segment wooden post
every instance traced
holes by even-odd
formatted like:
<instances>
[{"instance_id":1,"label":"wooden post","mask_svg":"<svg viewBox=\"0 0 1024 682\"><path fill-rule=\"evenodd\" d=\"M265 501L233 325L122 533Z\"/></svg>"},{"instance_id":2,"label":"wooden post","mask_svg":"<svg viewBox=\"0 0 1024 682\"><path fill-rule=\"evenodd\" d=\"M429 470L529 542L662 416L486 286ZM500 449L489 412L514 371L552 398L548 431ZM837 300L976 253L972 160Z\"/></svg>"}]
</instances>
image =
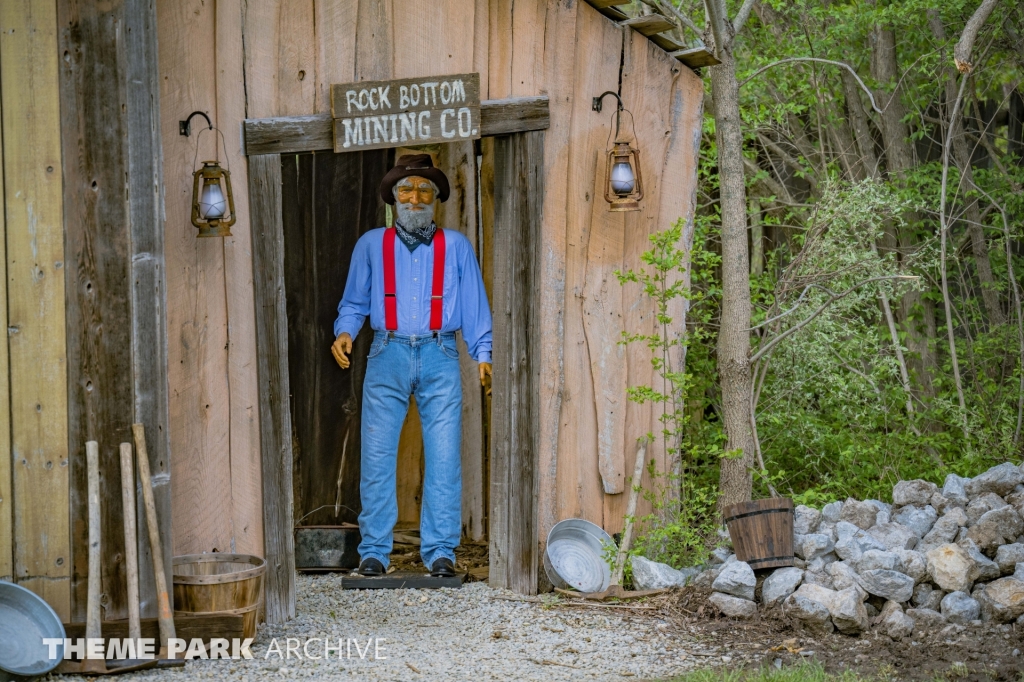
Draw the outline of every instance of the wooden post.
<instances>
[{"instance_id":1,"label":"wooden post","mask_svg":"<svg viewBox=\"0 0 1024 682\"><path fill-rule=\"evenodd\" d=\"M130 239L131 369L134 412L131 422L142 424L148 436L148 463L153 481L152 491L159 522L164 574L171 575L172 545L171 472L169 410L168 360L163 190L164 186L159 97L156 12L156 0L125 0L123 37L125 73L125 133L127 145L127 171L124 181L129 200ZM140 571L141 614L144 618L158 616L157 591L148 571ZM138 542L140 565L149 565L152 552L147 534L140 532ZM137 511L142 513L142 500L137 500Z\"/></svg>"},{"instance_id":2,"label":"wooden post","mask_svg":"<svg viewBox=\"0 0 1024 682\"><path fill-rule=\"evenodd\" d=\"M265 608L267 623L283 623L295 616L295 568L293 526L292 432L289 403L287 316L284 281L284 256L281 181L281 158L279 154L249 156L249 186L256 310L257 358L262 466L264 535L267 566L265 586Z\"/></svg>"},{"instance_id":3,"label":"wooden post","mask_svg":"<svg viewBox=\"0 0 1024 682\"><path fill-rule=\"evenodd\" d=\"M543 132L530 132L495 139L494 220L494 325L492 414L490 571L489 584L528 595L537 593L539 543L537 538L536 467L538 408L537 372L540 330L537 326L537 270L539 247L537 240L542 208Z\"/></svg>"},{"instance_id":4,"label":"wooden post","mask_svg":"<svg viewBox=\"0 0 1024 682\"><path fill-rule=\"evenodd\" d=\"M124 541L125 553L124 560L127 578L127 602L129 621L129 636L135 640L141 637L139 594L139 567L138 563L135 482L133 459L133 451L131 443L120 443L122 502L124 521Z\"/></svg>"}]
</instances>

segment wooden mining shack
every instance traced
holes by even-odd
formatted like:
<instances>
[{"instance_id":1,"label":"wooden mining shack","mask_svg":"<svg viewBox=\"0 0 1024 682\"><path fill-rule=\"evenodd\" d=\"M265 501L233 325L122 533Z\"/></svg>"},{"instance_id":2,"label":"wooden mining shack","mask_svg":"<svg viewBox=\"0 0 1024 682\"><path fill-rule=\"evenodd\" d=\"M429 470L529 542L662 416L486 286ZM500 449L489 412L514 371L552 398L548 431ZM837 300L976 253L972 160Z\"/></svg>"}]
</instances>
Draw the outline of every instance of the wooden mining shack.
<instances>
[{"instance_id":1,"label":"wooden mining shack","mask_svg":"<svg viewBox=\"0 0 1024 682\"><path fill-rule=\"evenodd\" d=\"M453 193L438 222L469 236L481 258L495 319L493 397L482 397L466 361L462 504L465 539L490 544L490 583L529 594L537 590L543 539L557 520L582 516L614 532L621 527L637 438L661 428L653 408L626 401L626 387L654 381L645 349L619 345L621 330L653 330L653 307L635 286L619 286L614 271L637 266L650 234L693 215L703 92L701 78L669 52L680 47L654 32L652 21L627 21L608 1L518 0L1 0L0 5L0 104L2 108L3 240L1 313L8 323L0 348L0 579L13 579L44 596L65 620L84 617L86 577L85 440L101 442L105 619L126 617L118 444L129 441L132 422L146 424L166 556L219 550L267 557L266 618L277 623L294 615L293 525L350 521L358 507L358 449L348 435L358 423L360 374L342 375L329 359L330 329L355 237L386 219L373 191L398 149L334 154L330 123L331 84L463 73L479 73L483 139L428 147L452 180ZM633 114L646 192L640 212L610 213L602 195L613 99L597 114L591 99L611 89ZM229 239L198 239L190 218L192 175L197 160L216 159L231 170L238 218ZM399 484L401 523L416 526L422 452L414 412L403 430ZM155 615L147 541L140 533L144 616ZM196 110L207 113L222 137L194 117L191 136L179 135L179 122ZM647 450L660 471L667 467L660 439Z\"/></svg>"}]
</instances>

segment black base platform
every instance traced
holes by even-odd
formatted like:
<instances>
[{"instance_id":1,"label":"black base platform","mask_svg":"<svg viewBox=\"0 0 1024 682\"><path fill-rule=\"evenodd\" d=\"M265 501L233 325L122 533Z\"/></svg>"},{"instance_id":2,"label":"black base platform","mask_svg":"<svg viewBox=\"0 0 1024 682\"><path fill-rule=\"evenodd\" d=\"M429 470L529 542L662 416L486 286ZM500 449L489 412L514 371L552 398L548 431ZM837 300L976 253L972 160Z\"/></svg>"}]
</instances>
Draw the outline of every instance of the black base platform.
<instances>
[{"instance_id":1,"label":"black base platform","mask_svg":"<svg viewBox=\"0 0 1024 682\"><path fill-rule=\"evenodd\" d=\"M396 571L392 573L376 577L367 577L354 573L342 576L342 589L421 589L460 588L466 579L466 574L457 575L452 577L433 577L426 573L410 571Z\"/></svg>"}]
</instances>

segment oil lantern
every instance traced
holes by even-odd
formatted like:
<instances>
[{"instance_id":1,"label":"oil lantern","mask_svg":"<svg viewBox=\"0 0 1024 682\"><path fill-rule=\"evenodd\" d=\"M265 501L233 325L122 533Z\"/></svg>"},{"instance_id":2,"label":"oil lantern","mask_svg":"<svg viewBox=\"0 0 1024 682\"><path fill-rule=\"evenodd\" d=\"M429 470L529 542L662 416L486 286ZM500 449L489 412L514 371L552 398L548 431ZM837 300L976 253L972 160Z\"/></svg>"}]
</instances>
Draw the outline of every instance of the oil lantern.
<instances>
[{"instance_id":1,"label":"oil lantern","mask_svg":"<svg viewBox=\"0 0 1024 682\"><path fill-rule=\"evenodd\" d=\"M629 114L631 123L633 122L632 114L624 108L620 97L614 91L608 91L593 99L592 109L597 112L601 112L604 96L611 95L618 101L615 113L615 140L607 155L604 196L612 212L640 211L639 201L643 198L643 188L639 158L639 150L631 146L627 140L622 137L621 116L623 112ZM633 123L633 140L637 139Z\"/></svg>"},{"instance_id":2,"label":"oil lantern","mask_svg":"<svg viewBox=\"0 0 1024 682\"><path fill-rule=\"evenodd\" d=\"M230 226L234 224L236 217L229 171L221 168L217 161L203 161L203 167L194 172L191 223L199 229L197 237L231 237Z\"/></svg>"},{"instance_id":3,"label":"oil lantern","mask_svg":"<svg viewBox=\"0 0 1024 682\"><path fill-rule=\"evenodd\" d=\"M640 209L639 202L643 197L643 190L638 151L623 140L617 140L607 155L607 164L606 175L608 182L605 192L605 199L610 203L610 211L616 212L627 211L636 211Z\"/></svg>"}]
</instances>

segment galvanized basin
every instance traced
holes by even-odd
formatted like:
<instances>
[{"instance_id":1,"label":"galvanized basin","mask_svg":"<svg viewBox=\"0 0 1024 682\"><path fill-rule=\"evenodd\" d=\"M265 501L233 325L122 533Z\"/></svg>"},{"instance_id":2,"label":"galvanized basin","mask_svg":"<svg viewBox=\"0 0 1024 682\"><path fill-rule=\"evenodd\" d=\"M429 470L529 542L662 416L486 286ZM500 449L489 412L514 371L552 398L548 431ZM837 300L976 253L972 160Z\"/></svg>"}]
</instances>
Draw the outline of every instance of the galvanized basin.
<instances>
[{"instance_id":1,"label":"galvanized basin","mask_svg":"<svg viewBox=\"0 0 1024 682\"><path fill-rule=\"evenodd\" d=\"M544 565L547 576L554 586L564 589L572 588L582 592L599 592L608 588L611 578L611 569L605 558L608 547L615 548L615 543L605 531L594 523L581 519L566 519L556 524L549 533L544 558Z\"/></svg>"},{"instance_id":2,"label":"galvanized basin","mask_svg":"<svg viewBox=\"0 0 1024 682\"><path fill-rule=\"evenodd\" d=\"M63 656L63 644L57 647L57 655L53 660L49 656L49 649L43 642L44 638L64 639L65 633L61 620L47 603L28 589L6 581L0 581L0 682L18 681L48 674L59 665Z\"/></svg>"}]
</instances>

